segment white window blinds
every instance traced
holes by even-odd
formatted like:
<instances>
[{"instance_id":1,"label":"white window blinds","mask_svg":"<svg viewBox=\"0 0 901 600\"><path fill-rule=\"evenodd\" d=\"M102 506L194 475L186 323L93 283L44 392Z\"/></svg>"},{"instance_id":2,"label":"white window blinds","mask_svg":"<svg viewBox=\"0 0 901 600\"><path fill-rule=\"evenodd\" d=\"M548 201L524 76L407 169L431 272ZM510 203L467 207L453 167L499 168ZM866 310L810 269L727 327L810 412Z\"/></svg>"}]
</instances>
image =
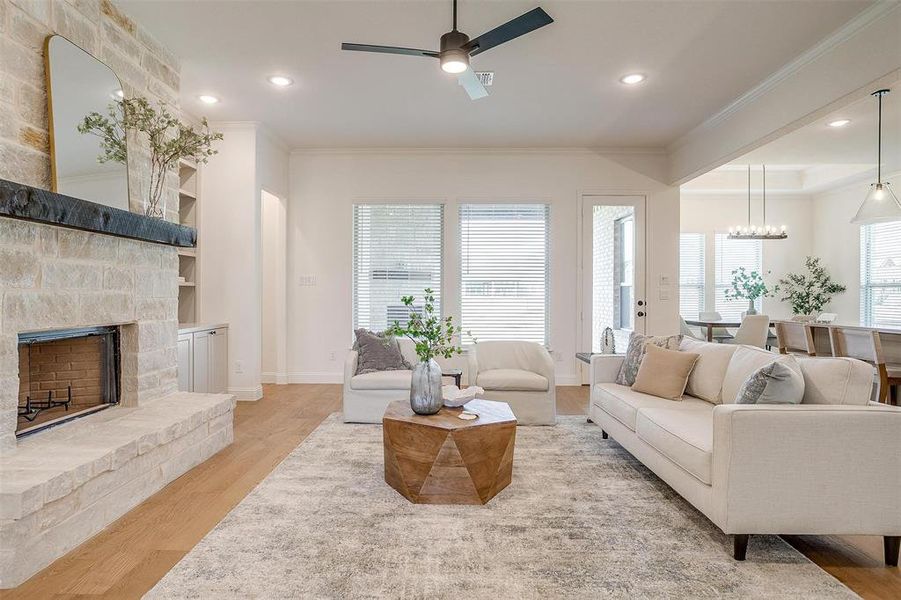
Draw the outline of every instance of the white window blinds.
<instances>
[{"instance_id":1,"label":"white window blinds","mask_svg":"<svg viewBox=\"0 0 901 600\"><path fill-rule=\"evenodd\" d=\"M680 315L686 319L698 319L700 313L704 311L705 299L705 234L699 233L681 233L680 238Z\"/></svg>"},{"instance_id":2,"label":"white window blinds","mask_svg":"<svg viewBox=\"0 0 901 600\"><path fill-rule=\"evenodd\" d=\"M755 271L762 274L762 240L730 240L725 233L716 233L715 241L715 311L719 312L724 320L740 320L742 312L747 311L749 303L745 300L728 300L725 296L725 290L731 288L732 272L740 267L744 267L748 272ZM758 311L762 310L760 298L754 305Z\"/></svg>"},{"instance_id":3,"label":"white window blinds","mask_svg":"<svg viewBox=\"0 0 901 600\"><path fill-rule=\"evenodd\" d=\"M353 327L381 331L396 321L404 323L410 311L401 303L402 296L413 295L421 305L424 288L431 288L435 294L436 310L440 312L442 270L443 228L443 204L370 205L354 205L353 227Z\"/></svg>"},{"instance_id":4,"label":"white window blinds","mask_svg":"<svg viewBox=\"0 0 901 600\"><path fill-rule=\"evenodd\" d=\"M464 331L463 342L468 345L475 341L522 340L547 344L548 268L548 241L549 207L542 204L469 204L460 206L461 250L461 324Z\"/></svg>"},{"instance_id":5,"label":"white window blinds","mask_svg":"<svg viewBox=\"0 0 901 600\"><path fill-rule=\"evenodd\" d=\"M861 300L860 304L861 320L866 326L901 326L901 221L876 224L861 227L861 249L860 286Z\"/></svg>"}]
</instances>

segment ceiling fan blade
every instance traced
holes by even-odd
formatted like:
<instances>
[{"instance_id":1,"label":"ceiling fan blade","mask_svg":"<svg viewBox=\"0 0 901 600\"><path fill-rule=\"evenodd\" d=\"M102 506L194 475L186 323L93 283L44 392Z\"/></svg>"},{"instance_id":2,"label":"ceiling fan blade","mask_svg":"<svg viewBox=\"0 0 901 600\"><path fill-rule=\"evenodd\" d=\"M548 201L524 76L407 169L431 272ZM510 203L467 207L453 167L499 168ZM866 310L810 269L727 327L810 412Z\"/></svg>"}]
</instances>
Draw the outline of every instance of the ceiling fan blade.
<instances>
[{"instance_id":1,"label":"ceiling fan blade","mask_svg":"<svg viewBox=\"0 0 901 600\"><path fill-rule=\"evenodd\" d=\"M439 58L439 52L420 49L416 49L390 46L373 45L350 43L342 43L341 50L381 53Z\"/></svg>"},{"instance_id":2,"label":"ceiling fan blade","mask_svg":"<svg viewBox=\"0 0 901 600\"><path fill-rule=\"evenodd\" d=\"M540 6L504 24L469 41L464 47L473 56L528 33L553 22L553 20Z\"/></svg>"},{"instance_id":3,"label":"ceiling fan blade","mask_svg":"<svg viewBox=\"0 0 901 600\"><path fill-rule=\"evenodd\" d=\"M462 86L472 100L475 100L489 96L488 91L487 91L472 68L469 68L465 71L464 71L458 75L458 84Z\"/></svg>"}]
</instances>

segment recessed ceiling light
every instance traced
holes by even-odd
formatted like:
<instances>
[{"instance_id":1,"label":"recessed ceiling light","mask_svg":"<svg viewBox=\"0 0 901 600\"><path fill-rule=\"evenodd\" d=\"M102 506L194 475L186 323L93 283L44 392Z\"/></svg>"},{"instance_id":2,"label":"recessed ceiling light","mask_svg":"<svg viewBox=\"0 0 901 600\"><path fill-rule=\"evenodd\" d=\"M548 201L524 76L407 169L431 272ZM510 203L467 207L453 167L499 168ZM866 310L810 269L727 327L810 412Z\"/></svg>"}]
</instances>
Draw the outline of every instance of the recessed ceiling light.
<instances>
[{"instance_id":1,"label":"recessed ceiling light","mask_svg":"<svg viewBox=\"0 0 901 600\"><path fill-rule=\"evenodd\" d=\"M829 127L838 128L848 125L852 121L849 119L839 119L829 122L828 125Z\"/></svg>"},{"instance_id":2,"label":"recessed ceiling light","mask_svg":"<svg viewBox=\"0 0 901 600\"><path fill-rule=\"evenodd\" d=\"M200 95L198 98L200 101L206 104L215 104L221 101L217 97L210 95Z\"/></svg>"},{"instance_id":3,"label":"recessed ceiling light","mask_svg":"<svg viewBox=\"0 0 901 600\"><path fill-rule=\"evenodd\" d=\"M285 76L276 75L268 77L268 80L270 83L278 87L287 87L293 84L295 80Z\"/></svg>"},{"instance_id":4,"label":"recessed ceiling light","mask_svg":"<svg viewBox=\"0 0 901 600\"><path fill-rule=\"evenodd\" d=\"M632 74L628 74L620 78L620 82L627 85L634 85L638 84L642 82L646 79L645 75L637 73Z\"/></svg>"}]
</instances>

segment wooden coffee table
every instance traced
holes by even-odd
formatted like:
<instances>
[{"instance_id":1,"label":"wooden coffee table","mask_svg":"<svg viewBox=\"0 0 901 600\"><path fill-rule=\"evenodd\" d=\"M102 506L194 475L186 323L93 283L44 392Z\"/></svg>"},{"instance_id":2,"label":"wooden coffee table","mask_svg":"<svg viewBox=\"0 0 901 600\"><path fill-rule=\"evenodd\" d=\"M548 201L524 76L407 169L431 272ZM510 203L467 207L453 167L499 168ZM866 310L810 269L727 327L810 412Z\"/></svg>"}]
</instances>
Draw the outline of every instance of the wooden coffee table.
<instances>
[{"instance_id":1,"label":"wooden coffee table","mask_svg":"<svg viewBox=\"0 0 901 600\"><path fill-rule=\"evenodd\" d=\"M469 421L458 419L463 408L442 408L436 415L424 416L415 414L407 401L395 401L388 406L383 417L383 429L385 481L411 502L422 504L485 504L511 482L517 421L507 403L476 399L468 403L465 410L479 414L479 419Z\"/></svg>"}]
</instances>

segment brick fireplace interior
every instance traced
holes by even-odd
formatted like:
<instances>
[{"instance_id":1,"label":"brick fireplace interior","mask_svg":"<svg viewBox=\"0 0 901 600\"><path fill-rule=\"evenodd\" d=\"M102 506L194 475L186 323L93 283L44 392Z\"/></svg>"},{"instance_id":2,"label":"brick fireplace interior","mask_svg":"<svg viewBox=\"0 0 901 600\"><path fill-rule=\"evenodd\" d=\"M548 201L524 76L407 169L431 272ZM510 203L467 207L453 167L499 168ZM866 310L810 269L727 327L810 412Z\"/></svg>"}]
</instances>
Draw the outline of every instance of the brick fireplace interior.
<instances>
[{"instance_id":1,"label":"brick fireplace interior","mask_svg":"<svg viewBox=\"0 0 901 600\"><path fill-rule=\"evenodd\" d=\"M24 435L118 403L119 369L118 329L113 326L19 335L19 383L17 435Z\"/></svg>"}]
</instances>

